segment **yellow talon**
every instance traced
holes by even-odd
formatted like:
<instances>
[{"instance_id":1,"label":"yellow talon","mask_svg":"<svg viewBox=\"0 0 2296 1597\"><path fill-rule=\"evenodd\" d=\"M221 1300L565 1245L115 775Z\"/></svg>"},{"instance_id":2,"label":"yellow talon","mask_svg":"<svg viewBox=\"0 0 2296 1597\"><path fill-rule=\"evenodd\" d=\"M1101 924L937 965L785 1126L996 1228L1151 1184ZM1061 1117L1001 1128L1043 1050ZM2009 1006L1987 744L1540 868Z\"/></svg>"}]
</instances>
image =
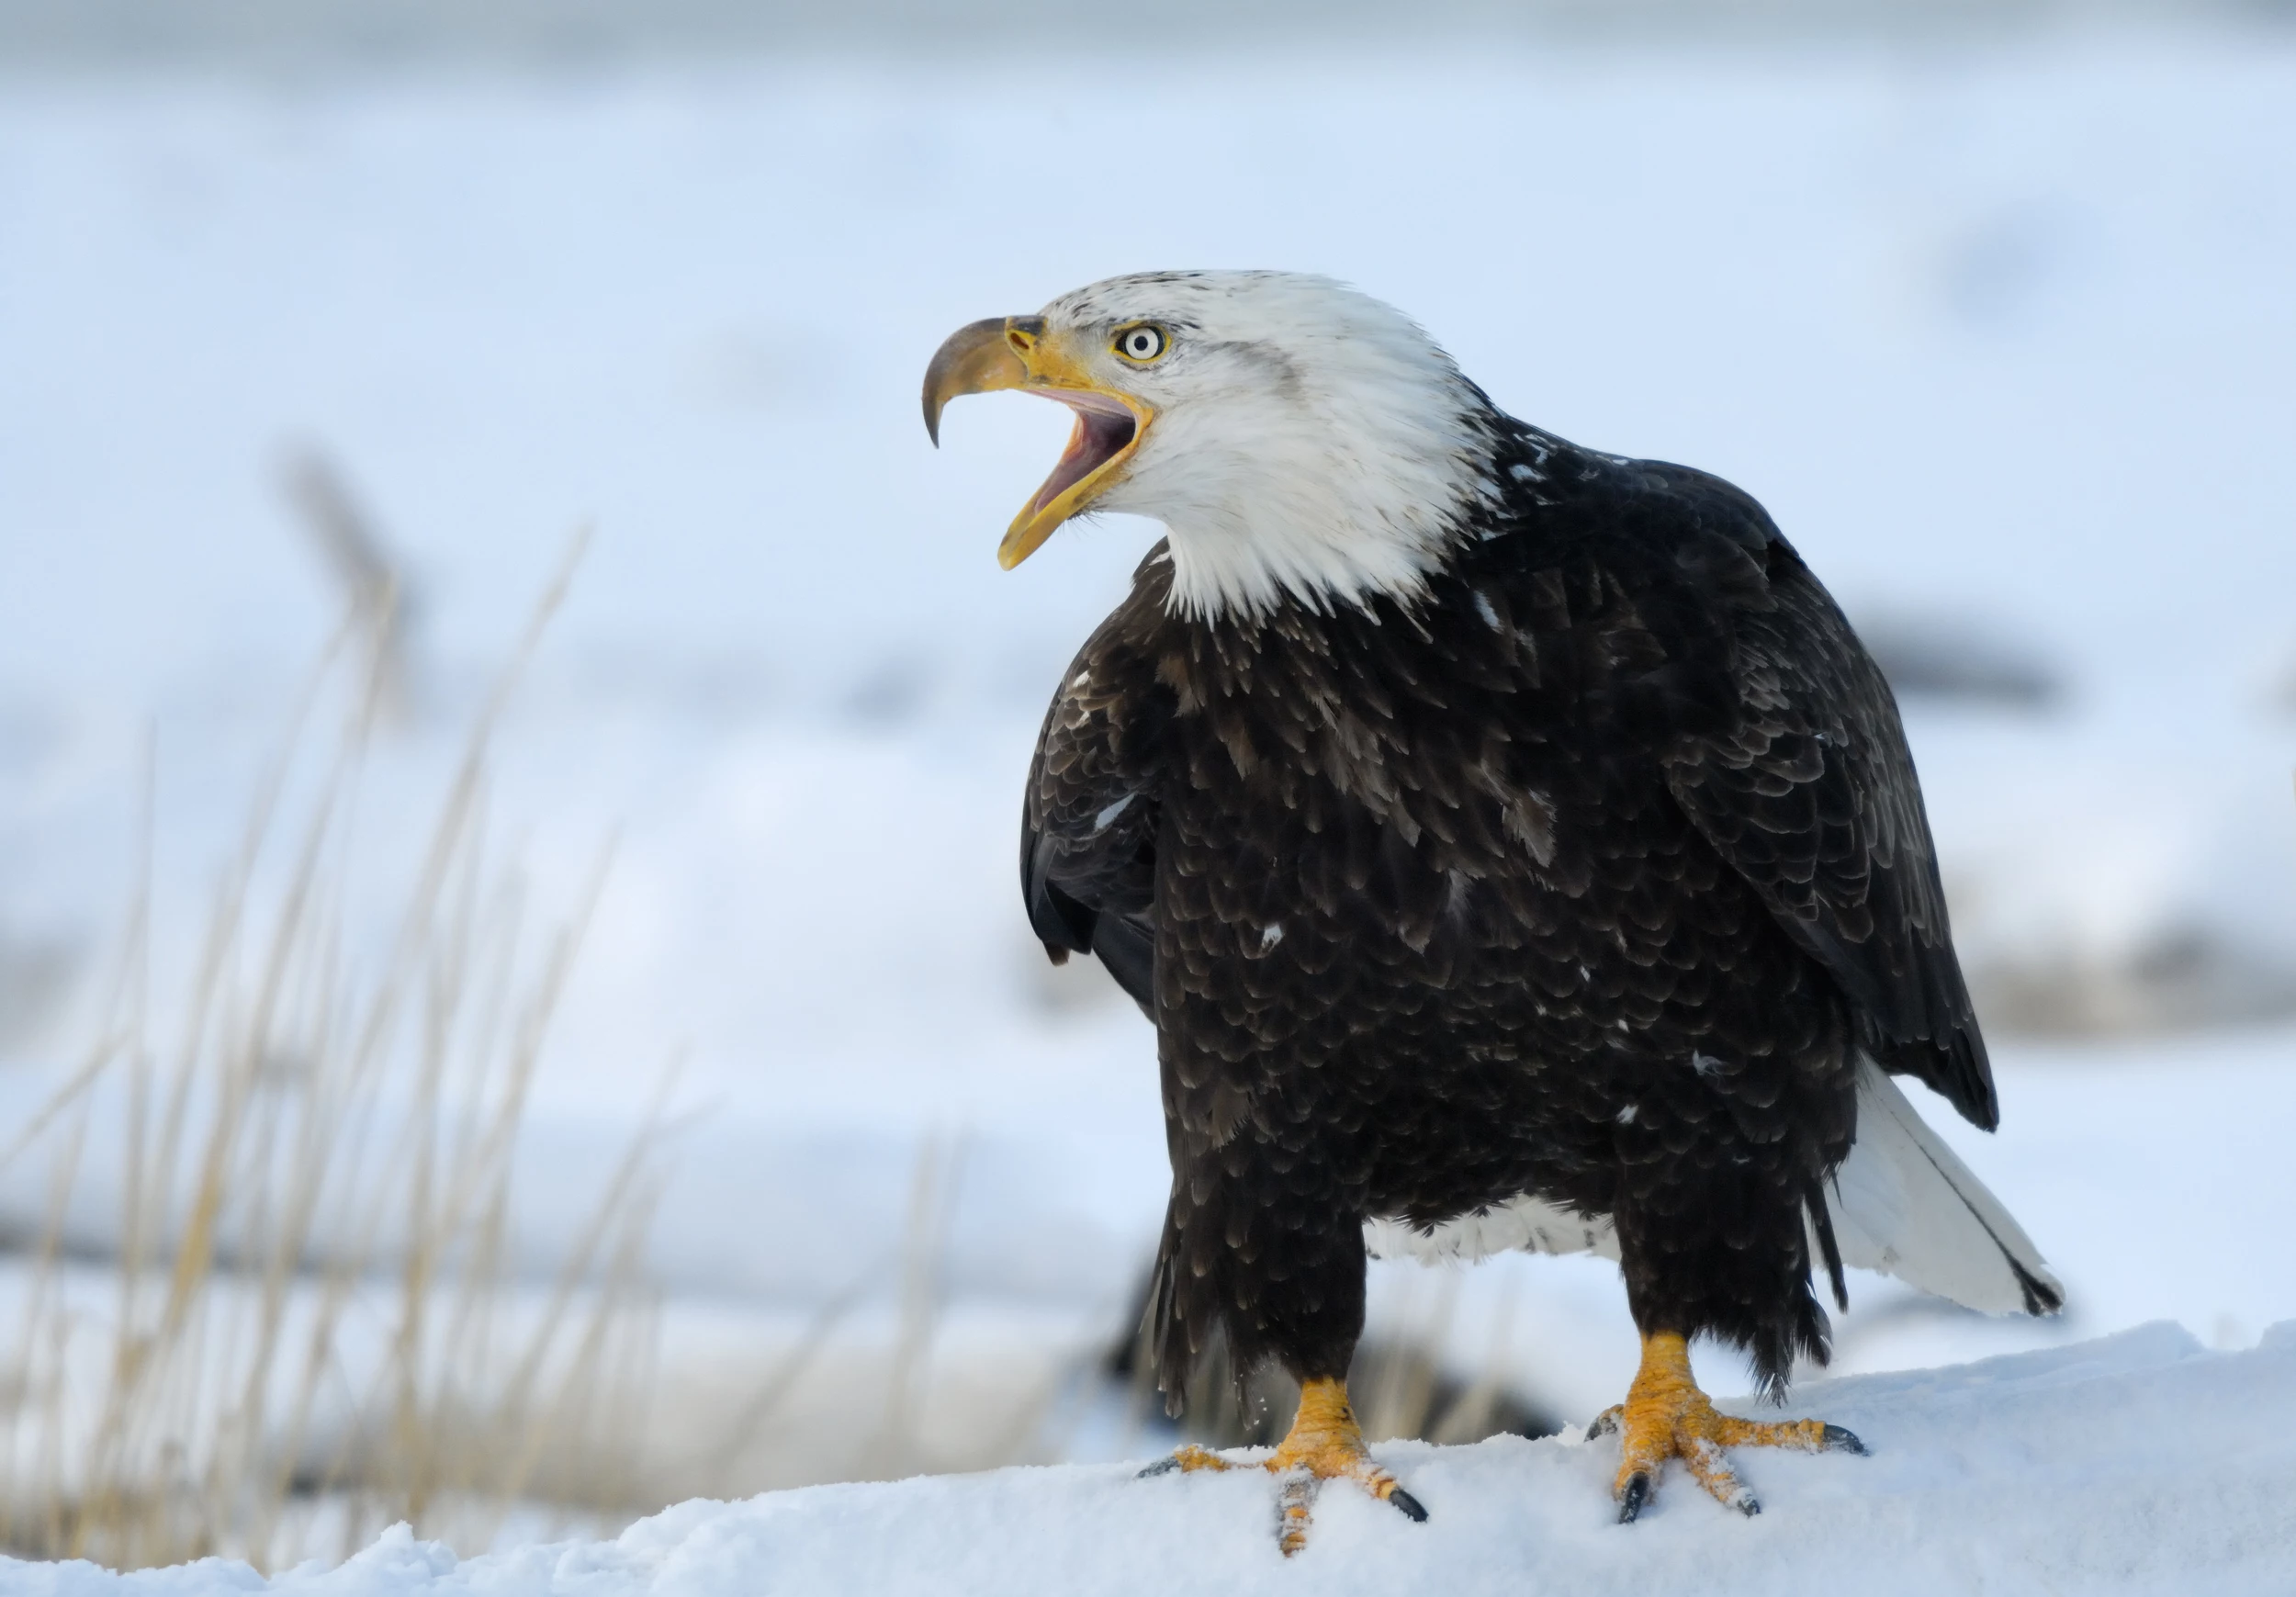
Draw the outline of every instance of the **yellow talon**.
<instances>
[{"instance_id":1,"label":"yellow talon","mask_svg":"<svg viewBox=\"0 0 2296 1597\"><path fill-rule=\"evenodd\" d=\"M1152 1468L1159 1474L1170 1468L1187 1472L1204 1470L1224 1471L1232 1467L1228 1460L1202 1446L1191 1444L1177 1448L1168 1459Z\"/></svg>"},{"instance_id":2,"label":"yellow talon","mask_svg":"<svg viewBox=\"0 0 2296 1597\"><path fill-rule=\"evenodd\" d=\"M1315 1495L1323 1480L1345 1478L1416 1521L1424 1522L1427 1513L1387 1471L1370 1460L1342 1380L1324 1378L1303 1382L1298 1414L1289 1433L1261 1467L1275 1474L1289 1476L1279 1495L1279 1547L1287 1558L1305 1547ZM1145 1472L1226 1470L1239 1466L1201 1446L1188 1444Z\"/></svg>"},{"instance_id":3,"label":"yellow talon","mask_svg":"<svg viewBox=\"0 0 2296 1597\"><path fill-rule=\"evenodd\" d=\"M1589 1428L1590 1436L1622 1432L1622 1460L1613 1486L1621 1523L1632 1522L1653 1494L1667 1458L1680 1458L1701 1485L1719 1501L1750 1515L1760 1512L1760 1503L1734 1475L1724 1449L1739 1446L1780 1446L1808 1452L1836 1450L1864 1454L1863 1445L1850 1431L1815 1420L1777 1423L1752 1422L1720 1413L1694 1382L1684 1337L1670 1332L1645 1337L1640 1366L1625 1403L1604 1411Z\"/></svg>"}]
</instances>

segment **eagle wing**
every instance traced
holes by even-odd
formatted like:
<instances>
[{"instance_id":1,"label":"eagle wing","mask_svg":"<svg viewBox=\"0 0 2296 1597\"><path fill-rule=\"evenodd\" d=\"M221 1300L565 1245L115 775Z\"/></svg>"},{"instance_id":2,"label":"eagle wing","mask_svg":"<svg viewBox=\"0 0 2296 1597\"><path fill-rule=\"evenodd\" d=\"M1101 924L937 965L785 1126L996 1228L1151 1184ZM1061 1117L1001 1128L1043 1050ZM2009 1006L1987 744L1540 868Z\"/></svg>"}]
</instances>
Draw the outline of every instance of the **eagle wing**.
<instances>
[{"instance_id":1,"label":"eagle wing","mask_svg":"<svg viewBox=\"0 0 2296 1597\"><path fill-rule=\"evenodd\" d=\"M1953 948L1931 834L1897 707L1885 680L1835 603L1754 500L1728 484L1686 468L1638 464L1647 509L1676 522L1672 565L1716 625L1705 629L1725 663L1726 692L1707 695L1660 752L1669 789L1699 830L1761 897L1782 926L1872 1018L1882 1064L1924 1081L1980 1128L1998 1123L1989 1063Z\"/></svg>"},{"instance_id":2,"label":"eagle wing","mask_svg":"<svg viewBox=\"0 0 2296 1597\"><path fill-rule=\"evenodd\" d=\"M1133 598L1109 616L1075 658L1048 711L1033 759L1025 795L1019 861L1023 894L1032 928L1056 963L1074 951L1092 953L1143 1010L1153 1013L1155 848L1161 809L1156 798L1156 733L1164 696L1143 655L1134 647L1147 581L1136 579ZM1158 554L1142 568L1143 579Z\"/></svg>"}]
</instances>

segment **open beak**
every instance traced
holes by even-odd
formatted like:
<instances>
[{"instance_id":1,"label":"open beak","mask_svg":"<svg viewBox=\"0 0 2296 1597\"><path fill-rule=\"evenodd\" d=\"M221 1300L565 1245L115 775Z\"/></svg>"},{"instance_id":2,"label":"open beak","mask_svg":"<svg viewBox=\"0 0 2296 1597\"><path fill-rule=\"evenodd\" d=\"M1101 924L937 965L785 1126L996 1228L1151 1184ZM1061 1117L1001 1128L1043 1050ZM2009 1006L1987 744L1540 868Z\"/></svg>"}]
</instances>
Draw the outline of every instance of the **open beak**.
<instances>
[{"instance_id":1,"label":"open beak","mask_svg":"<svg viewBox=\"0 0 2296 1597\"><path fill-rule=\"evenodd\" d=\"M1033 553L1061 523L1083 510L1124 470L1154 415L1154 408L1134 397L1097 385L1058 334L1049 334L1041 317L988 318L964 326L944 343L930 362L923 385L923 411L929 433L937 445L940 413L951 399L963 395L1002 389L1032 391L1068 405L1076 414L1075 428L1051 475L1013 521L998 550L999 565L1009 570Z\"/></svg>"}]
</instances>

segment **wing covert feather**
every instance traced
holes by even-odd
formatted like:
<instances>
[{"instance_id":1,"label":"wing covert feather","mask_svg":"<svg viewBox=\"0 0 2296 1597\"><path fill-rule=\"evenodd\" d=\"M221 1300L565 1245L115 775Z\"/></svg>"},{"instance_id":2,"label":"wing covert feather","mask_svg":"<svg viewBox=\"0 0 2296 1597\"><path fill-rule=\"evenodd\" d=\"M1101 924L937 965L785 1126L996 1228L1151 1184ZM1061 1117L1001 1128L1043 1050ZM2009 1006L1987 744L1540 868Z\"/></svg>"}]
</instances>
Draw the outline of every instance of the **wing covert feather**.
<instances>
[{"instance_id":1,"label":"wing covert feather","mask_svg":"<svg viewBox=\"0 0 2296 1597\"><path fill-rule=\"evenodd\" d=\"M1926 809L1894 695L1850 624L1756 501L1718 478L1658 462L1618 462L1611 472L1604 556L1653 622L1667 659L1643 672L1643 682L1668 708L1636 720L1653 738L1668 786L1693 823L1871 1019L1874 1052L1888 1069L1921 1078L1982 1128L1998 1121L1989 1064L1955 954Z\"/></svg>"},{"instance_id":2,"label":"wing covert feather","mask_svg":"<svg viewBox=\"0 0 2296 1597\"><path fill-rule=\"evenodd\" d=\"M1153 1011L1155 843L1161 811L1155 793L1163 692L1145 655L1132 646L1145 584L1137 581L1132 599L1109 617L1076 656L1047 713L1026 789L1019 862L1023 893L1032 928L1056 963L1075 950L1093 953L1143 1010Z\"/></svg>"}]
</instances>

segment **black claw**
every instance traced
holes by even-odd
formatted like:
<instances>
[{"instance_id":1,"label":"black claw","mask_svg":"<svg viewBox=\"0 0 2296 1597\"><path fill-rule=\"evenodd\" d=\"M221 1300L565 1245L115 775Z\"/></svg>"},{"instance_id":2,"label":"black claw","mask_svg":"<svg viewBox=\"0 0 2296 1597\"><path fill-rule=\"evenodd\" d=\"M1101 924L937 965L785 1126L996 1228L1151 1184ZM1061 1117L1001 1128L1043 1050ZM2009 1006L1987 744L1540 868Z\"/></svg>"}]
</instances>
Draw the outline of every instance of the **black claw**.
<instances>
[{"instance_id":1,"label":"black claw","mask_svg":"<svg viewBox=\"0 0 2296 1597\"><path fill-rule=\"evenodd\" d=\"M1760 1514L1762 1511L1759 1501L1748 1494L1739 1502L1738 1506L1742 1513L1750 1518Z\"/></svg>"},{"instance_id":2,"label":"black claw","mask_svg":"<svg viewBox=\"0 0 2296 1597\"><path fill-rule=\"evenodd\" d=\"M1425 1523L1428 1518L1427 1511L1412 1494L1398 1486L1389 1495L1388 1501L1407 1517L1415 1523Z\"/></svg>"},{"instance_id":3,"label":"black claw","mask_svg":"<svg viewBox=\"0 0 2296 1597\"><path fill-rule=\"evenodd\" d=\"M1142 1479L1175 1471L1178 1468L1178 1459L1168 1456L1153 1463L1140 1470L1134 1478Z\"/></svg>"},{"instance_id":4,"label":"black claw","mask_svg":"<svg viewBox=\"0 0 2296 1597\"><path fill-rule=\"evenodd\" d=\"M1866 1456L1870 1451L1854 1434L1840 1426L1829 1423L1824 1426L1821 1444L1822 1450L1845 1452Z\"/></svg>"},{"instance_id":5,"label":"black claw","mask_svg":"<svg viewBox=\"0 0 2296 1597\"><path fill-rule=\"evenodd\" d=\"M1616 1420L1606 1412L1598 1416L1587 1425L1584 1439L1591 1440L1610 1434L1618 1428Z\"/></svg>"},{"instance_id":6,"label":"black claw","mask_svg":"<svg viewBox=\"0 0 2296 1597\"><path fill-rule=\"evenodd\" d=\"M1630 1477L1620 1500L1620 1510L1617 1523L1622 1524L1633 1523L1649 1499L1651 1490L1648 1475L1638 1472Z\"/></svg>"}]
</instances>

